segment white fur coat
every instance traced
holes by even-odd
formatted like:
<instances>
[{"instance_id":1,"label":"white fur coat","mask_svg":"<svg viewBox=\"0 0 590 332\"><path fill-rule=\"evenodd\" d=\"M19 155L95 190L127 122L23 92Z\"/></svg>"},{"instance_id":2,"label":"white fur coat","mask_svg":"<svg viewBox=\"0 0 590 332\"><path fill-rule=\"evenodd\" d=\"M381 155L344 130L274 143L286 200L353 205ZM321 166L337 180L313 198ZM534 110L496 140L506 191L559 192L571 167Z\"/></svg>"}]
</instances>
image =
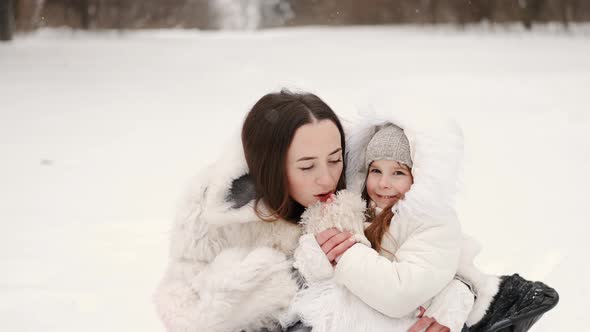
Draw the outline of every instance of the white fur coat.
<instances>
[{"instance_id":1,"label":"white fur coat","mask_svg":"<svg viewBox=\"0 0 590 332\"><path fill-rule=\"evenodd\" d=\"M292 255L301 234L301 227L281 220L270 223L261 221L253 211L252 201L241 207L232 196L235 192L234 183L248 172L239 138L225 152L223 158L206 170L190 185L178 212L171 232L170 253L168 267L154 295L154 299L158 313L168 331L205 331L212 332L255 331L265 328L273 329L288 306L298 287L292 275L292 261L287 258Z\"/></svg>"}]
</instances>

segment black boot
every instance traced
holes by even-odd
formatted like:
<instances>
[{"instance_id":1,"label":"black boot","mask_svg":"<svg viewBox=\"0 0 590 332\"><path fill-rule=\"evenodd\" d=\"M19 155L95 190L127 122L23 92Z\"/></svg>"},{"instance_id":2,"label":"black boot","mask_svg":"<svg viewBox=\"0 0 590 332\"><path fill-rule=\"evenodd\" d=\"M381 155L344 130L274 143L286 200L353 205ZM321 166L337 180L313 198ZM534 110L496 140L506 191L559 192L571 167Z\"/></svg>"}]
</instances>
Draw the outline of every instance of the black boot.
<instances>
[{"instance_id":1,"label":"black boot","mask_svg":"<svg viewBox=\"0 0 590 332\"><path fill-rule=\"evenodd\" d=\"M533 324L540 319L542 315L554 307L558 303L559 297L557 292L543 283L528 281L517 274L510 276L502 276L498 292L494 297L485 315L479 322L468 329L464 329L463 332L523 332L528 331Z\"/></svg>"}]
</instances>

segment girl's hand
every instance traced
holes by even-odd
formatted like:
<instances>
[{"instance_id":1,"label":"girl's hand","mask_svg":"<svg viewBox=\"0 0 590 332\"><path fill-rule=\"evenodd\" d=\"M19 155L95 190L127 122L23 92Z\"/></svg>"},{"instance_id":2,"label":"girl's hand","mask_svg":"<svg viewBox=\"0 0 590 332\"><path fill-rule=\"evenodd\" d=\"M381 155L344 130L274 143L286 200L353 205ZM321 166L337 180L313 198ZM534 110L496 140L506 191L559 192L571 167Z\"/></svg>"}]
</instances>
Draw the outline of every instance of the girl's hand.
<instances>
[{"instance_id":1,"label":"girl's hand","mask_svg":"<svg viewBox=\"0 0 590 332\"><path fill-rule=\"evenodd\" d=\"M326 255L329 261L333 264L335 264L342 254L356 243L356 240L351 232L346 232L340 231L335 228L330 228L315 235L316 240L320 246L322 250Z\"/></svg>"}]
</instances>

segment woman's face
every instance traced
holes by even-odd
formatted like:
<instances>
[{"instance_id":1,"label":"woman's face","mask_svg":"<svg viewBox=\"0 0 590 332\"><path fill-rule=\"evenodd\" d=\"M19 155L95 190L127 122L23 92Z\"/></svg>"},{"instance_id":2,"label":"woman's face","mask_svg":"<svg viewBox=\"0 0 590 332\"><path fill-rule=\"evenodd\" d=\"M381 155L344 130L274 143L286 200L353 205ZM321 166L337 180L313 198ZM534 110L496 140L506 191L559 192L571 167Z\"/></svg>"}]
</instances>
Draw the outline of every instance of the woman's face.
<instances>
[{"instance_id":1,"label":"woman's face","mask_svg":"<svg viewBox=\"0 0 590 332\"><path fill-rule=\"evenodd\" d=\"M369 167L366 185L368 195L373 202L380 208L384 208L395 203L405 195L409 190L413 182L413 177L409 168L405 165L395 161L383 160L375 160Z\"/></svg>"},{"instance_id":2,"label":"woman's face","mask_svg":"<svg viewBox=\"0 0 590 332\"><path fill-rule=\"evenodd\" d=\"M331 120L322 120L314 123L304 125L297 129L287 153L286 170L288 181L289 195L300 204L305 207L312 205L318 201L326 198L335 191L343 170L341 138L339 130Z\"/></svg>"}]
</instances>

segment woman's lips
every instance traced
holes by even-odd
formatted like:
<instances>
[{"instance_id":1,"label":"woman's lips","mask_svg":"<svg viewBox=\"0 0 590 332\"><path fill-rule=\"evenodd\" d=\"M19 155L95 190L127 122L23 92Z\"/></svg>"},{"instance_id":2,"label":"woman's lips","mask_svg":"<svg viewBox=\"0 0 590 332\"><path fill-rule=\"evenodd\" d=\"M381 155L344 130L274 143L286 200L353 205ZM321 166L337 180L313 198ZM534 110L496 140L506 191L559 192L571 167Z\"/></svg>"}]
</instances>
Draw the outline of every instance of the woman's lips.
<instances>
[{"instance_id":1,"label":"woman's lips","mask_svg":"<svg viewBox=\"0 0 590 332\"><path fill-rule=\"evenodd\" d=\"M327 193L316 195L315 195L321 202L325 202L332 196L333 192L327 192Z\"/></svg>"}]
</instances>

